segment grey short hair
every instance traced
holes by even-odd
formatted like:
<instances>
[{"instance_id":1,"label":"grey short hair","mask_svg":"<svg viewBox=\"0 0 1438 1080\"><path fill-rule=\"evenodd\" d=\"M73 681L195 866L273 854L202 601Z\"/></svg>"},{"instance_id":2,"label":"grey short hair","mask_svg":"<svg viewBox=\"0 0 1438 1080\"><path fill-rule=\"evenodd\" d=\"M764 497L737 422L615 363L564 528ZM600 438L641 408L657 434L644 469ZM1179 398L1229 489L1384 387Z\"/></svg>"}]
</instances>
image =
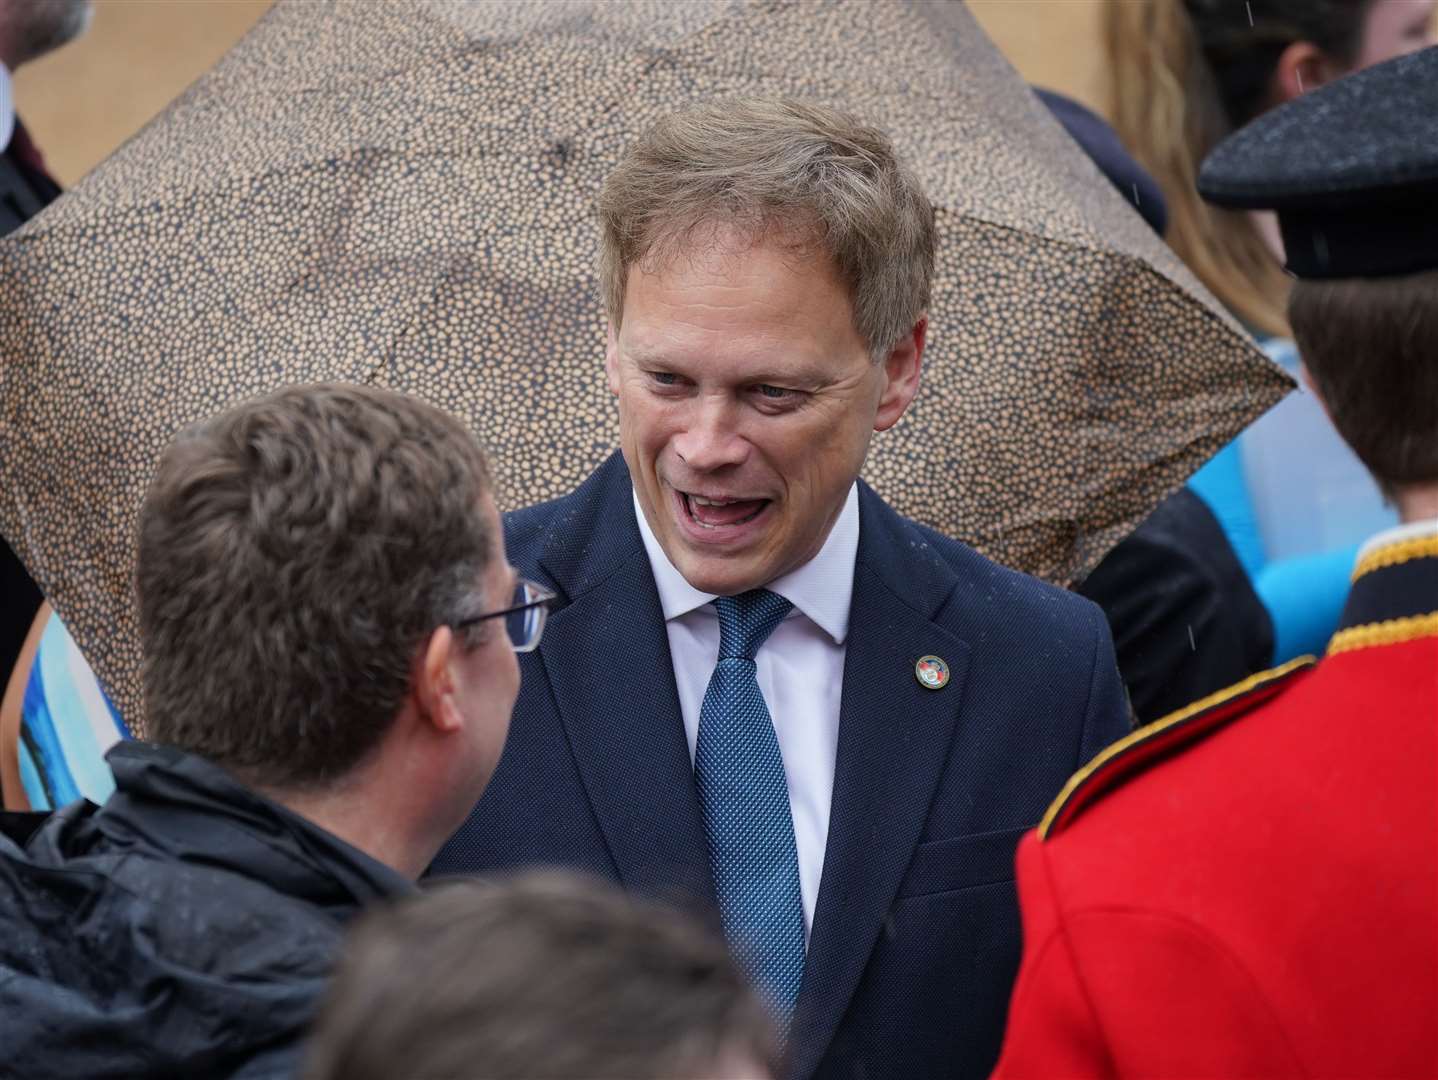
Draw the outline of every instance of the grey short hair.
<instances>
[{"instance_id":1,"label":"grey short hair","mask_svg":"<svg viewBox=\"0 0 1438 1080\"><path fill-rule=\"evenodd\" d=\"M481 581L494 553L494 526L481 501L491 488L487 463L475 439L458 420L414 398L373 388L335 383L292 387L245 403L181 432L164 452L140 513L136 585L142 646L146 737L202 755L255 785L291 790L321 787L343 776L381 742L405 699L416 652L432 631L482 610ZM471 646L485 632L481 623L463 642Z\"/></svg>"},{"instance_id":2,"label":"grey short hair","mask_svg":"<svg viewBox=\"0 0 1438 1080\"><path fill-rule=\"evenodd\" d=\"M719 99L693 105L661 118L632 144L606 180L598 200L601 229L598 271L604 305L611 320L620 326L629 267L659 267L715 227L733 227L757 241L776 235L826 253L851 296L856 331L877 362L911 329L928 308L935 249L934 212L914 172L899 159L887 134L843 112L797 100Z\"/></svg>"},{"instance_id":3,"label":"grey short hair","mask_svg":"<svg viewBox=\"0 0 1438 1080\"><path fill-rule=\"evenodd\" d=\"M38 58L68 43L83 34L89 24L93 12L91 0L10 0L0 3L0 33L10 53L8 60L17 66Z\"/></svg>"}]
</instances>

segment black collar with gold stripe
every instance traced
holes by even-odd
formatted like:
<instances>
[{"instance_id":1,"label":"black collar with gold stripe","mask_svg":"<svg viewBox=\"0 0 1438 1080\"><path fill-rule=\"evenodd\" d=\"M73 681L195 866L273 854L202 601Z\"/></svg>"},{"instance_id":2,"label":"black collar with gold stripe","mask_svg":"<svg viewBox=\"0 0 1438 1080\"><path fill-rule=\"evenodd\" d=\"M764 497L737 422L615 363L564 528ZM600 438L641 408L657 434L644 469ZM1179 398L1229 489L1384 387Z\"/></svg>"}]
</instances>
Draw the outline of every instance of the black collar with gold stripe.
<instances>
[{"instance_id":1,"label":"black collar with gold stripe","mask_svg":"<svg viewBox=\"0 0 1438 1080\"><path fill-rule=\"evenodd\" d=\"M1151 763L1184 747L1275 695L1317 662L1313 656L1303 656L1211 695L1139 729L1104 750L1070 778L1039 824L1039 838L1044 841L1061 831L1098 798ZM1338 628L1329 644L1328 655L1438 635L1438 531L1378 545L1364 554L1355 568L1353 585Z\"/></svg>"},{"instance_id":2,"label":"black collar with gold stripe","mask_svg":"<svg viewBox=\"0 0 1438 1080\"><path fill-rule=\"evenodd\" d=\"M1355 567L1352 587L1336 632L1328 645L1329 654L1378 645L1390 644L1438 634L1438 532L1379 545L1364 554Z\"/></svg>"}]
</instances>

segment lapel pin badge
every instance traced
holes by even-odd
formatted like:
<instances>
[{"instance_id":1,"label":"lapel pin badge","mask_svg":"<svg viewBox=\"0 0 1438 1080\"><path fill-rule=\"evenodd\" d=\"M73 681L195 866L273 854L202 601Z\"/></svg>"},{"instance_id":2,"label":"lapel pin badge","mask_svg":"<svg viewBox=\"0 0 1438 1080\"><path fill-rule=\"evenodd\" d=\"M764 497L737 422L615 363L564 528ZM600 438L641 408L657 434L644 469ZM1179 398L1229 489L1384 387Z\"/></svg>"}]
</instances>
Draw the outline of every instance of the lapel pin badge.
<instances>
[{"instance_id":1,"label":"lapel pin badge","mask_svg":"<svg viewBox=\"0 0 1438 1080\"><path fill-rule=\"evenodd\" d=\"M939 690L948 684L950 677L950 669L948 665L942 658L932 655L927 655L919 659L915 666L915 675L918 682L927 689L934 690Z\"/></svg>"}]
</instances>

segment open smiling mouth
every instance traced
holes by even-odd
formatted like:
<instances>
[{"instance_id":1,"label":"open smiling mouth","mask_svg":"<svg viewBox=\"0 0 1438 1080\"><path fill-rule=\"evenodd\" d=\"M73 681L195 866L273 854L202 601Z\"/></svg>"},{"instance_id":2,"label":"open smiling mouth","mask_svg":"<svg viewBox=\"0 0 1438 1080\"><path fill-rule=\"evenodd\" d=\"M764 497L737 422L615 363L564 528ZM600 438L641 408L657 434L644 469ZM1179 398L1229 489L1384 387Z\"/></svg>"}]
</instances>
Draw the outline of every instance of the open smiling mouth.
<instances>
[{"instance_id":1,"label":"open smiling mouth","mask_svg":"<svg viewBox=\"0 0 1438 1080\"><path fill-rule=\"evenodd\" d=\"M765 499L731 500L709 498L685 492L679 492L684 509L690 520L702 528L707 529L744 525L753 520L769 506L771 500Z\"/></svg>"}]
</instances>

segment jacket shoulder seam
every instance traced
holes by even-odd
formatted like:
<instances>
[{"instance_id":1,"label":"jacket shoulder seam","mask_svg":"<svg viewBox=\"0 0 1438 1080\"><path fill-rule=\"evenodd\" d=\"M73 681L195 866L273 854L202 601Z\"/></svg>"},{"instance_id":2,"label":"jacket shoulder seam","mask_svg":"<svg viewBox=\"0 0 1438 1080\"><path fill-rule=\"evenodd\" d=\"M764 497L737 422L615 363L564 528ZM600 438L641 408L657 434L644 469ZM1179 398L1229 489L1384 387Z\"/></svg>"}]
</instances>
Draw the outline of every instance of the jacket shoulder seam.
<instances>
[{"instance_id":1,"label":"jacket shoulder seam","mask_svg":"<svg viewBox=\"0 0 1438 1080\"><path fill-rule=\"evenodd\" d=\"M1095 758L1071 776L1042 819L1037 833L1041 842L1062 831L1102 794L1135 775L1160 752L1191 743L1284 689L1293 678L1314 666L1316 658L1307 654L1272 669L1260 672L1150 723L1105 748Z\"/></svg>"}]
</instances>

